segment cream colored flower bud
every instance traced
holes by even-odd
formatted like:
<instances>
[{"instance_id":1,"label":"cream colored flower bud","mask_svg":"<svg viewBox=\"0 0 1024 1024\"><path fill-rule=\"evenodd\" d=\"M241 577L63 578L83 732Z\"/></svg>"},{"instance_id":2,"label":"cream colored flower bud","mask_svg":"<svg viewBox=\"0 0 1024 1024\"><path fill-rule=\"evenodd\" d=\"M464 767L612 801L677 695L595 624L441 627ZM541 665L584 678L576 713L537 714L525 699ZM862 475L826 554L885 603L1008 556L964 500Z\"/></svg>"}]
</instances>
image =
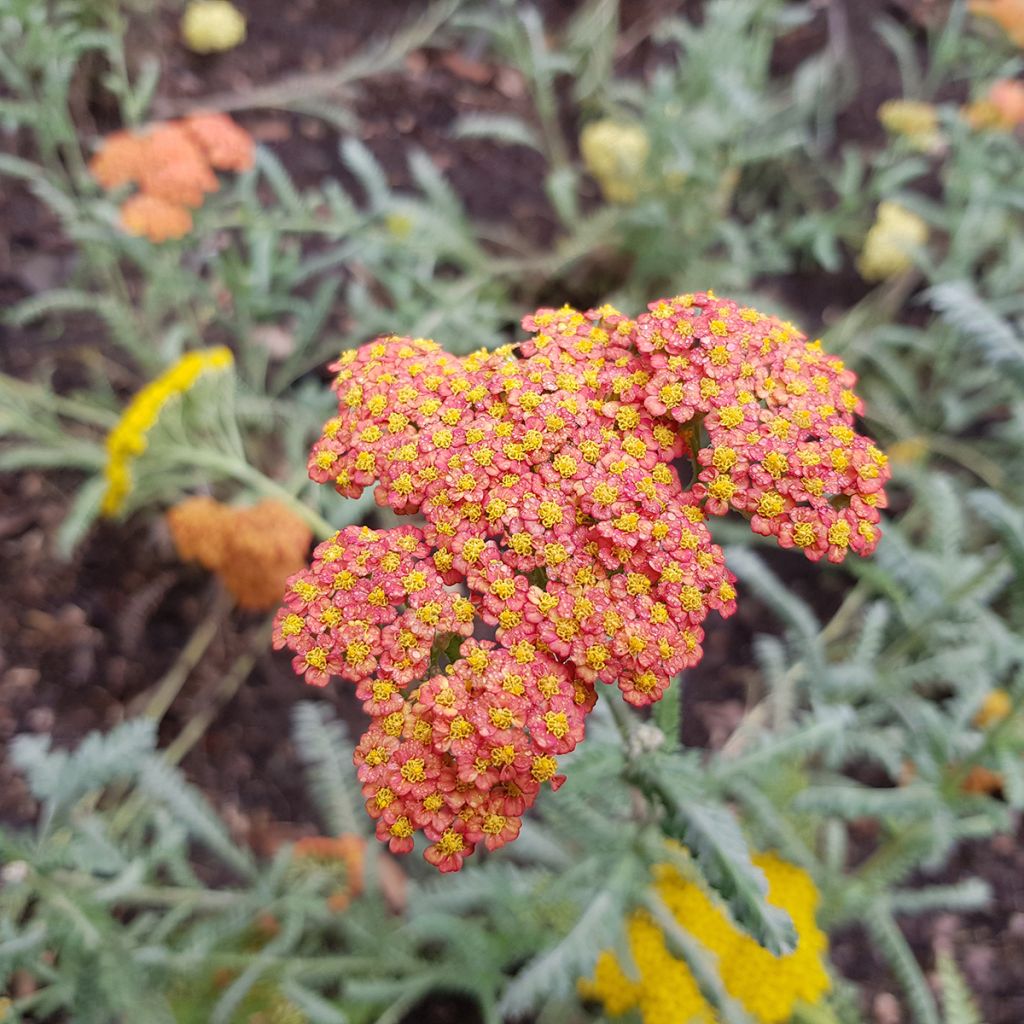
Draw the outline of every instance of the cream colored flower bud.
<instances>
[{"instance_id":1,"label":"cream colored flower bud","mask_svg":"<svg viewBox=\"0 0 1024 1024\"><path fill-rule=\"evenodd\" d=\"M240 44L246 37L246 20L242 13L228 0L195 0L186 9L181 22L181 33L186 46L196 53L204 54L227 51Z\"/></svg>"},{"instance_id":2,"label":"cream colored flower bud","mask_svg":"<svg viewBox=\"0 0 1024 1024\"><path fill-rule=\"evenodd\" d=\"M929 232L928 225L922 218L894 202L887 201L879 204L875 222L867 234L858 263L858 270L866 281L878 281L895 277L913 266L913 251L927 243Z\"/></svg>"},{"instance_id":3,"label":"cream colored flower bud","mask_svg":"<svg viewBox=\"0 0 1024 1024\"><path fill-rule=\"evenodd\" d=\"M597 181L606 199L610 202L628 204L636 200L650 148L650 138L641 124L603 119L586 125L580 136L580 148L585 167Z\"/></svg>"},{"instance_id":4,"label":"cream colored flower bud","mask_svg":"<svg viewBox=\"0 0 1024 1024\"><path fill-rule=\"evenodd\" d=\"M937 110L933 105L920 101L898 99L885 102L878 109L879 120L885 129L891 134L906 138L913 147L923 152L931 151L940 146L943 140L938 128Z\"/></svg>"}]
</instances>

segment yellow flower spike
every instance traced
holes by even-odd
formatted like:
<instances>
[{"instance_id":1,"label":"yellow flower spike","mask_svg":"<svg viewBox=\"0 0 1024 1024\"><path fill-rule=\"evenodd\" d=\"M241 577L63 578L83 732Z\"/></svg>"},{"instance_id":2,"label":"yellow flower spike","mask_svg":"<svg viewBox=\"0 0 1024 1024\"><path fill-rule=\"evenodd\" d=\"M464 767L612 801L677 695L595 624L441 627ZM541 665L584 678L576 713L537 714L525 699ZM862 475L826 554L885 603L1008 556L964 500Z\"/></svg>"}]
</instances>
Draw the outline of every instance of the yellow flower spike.
<instances>
[{"instance_id":1,"label":"yellow flower spike","mask_svg":"<svg viewBox=\"0 0 1024 1024\"><path fill-rule=\"evenodd\" d=\"M205 372L225 369L233 364L232 352L224 346L198 352L187 353L175 364L140 390L134 397L106 438L107 462L104 473L108 485L101 504L101 514L112 518L122 510L132 488L131 463L147 449L147 434L155 425L166 402L174 396L189 391Z\"/></svg>"},{"instance_id":2,"label":"yellow flower spike","mask_svg":"<svg viewBox=\"0 0 1024 1024\"><path fill-rule=\"evenodd\" d=\"M181 33L186 46L194 52L201 54L217 53L232 49L244 41L246 34L246 20L242 13L228 0L194 0L186 9L181 22Z\"/></svg>"},{"instance_id":3,"label":"yellow flower spike","mask_svg":"<svg viewBox=\"0 0 1024 1024\"><path fill-rule=\"evenodd\" d=\"M603 119L586 125L581 133L579 143L584 166L597 181L604 196L609 202L627 204L635 202L650 148L650 140L645 129L639 124Z\"/></svg>"},{"instance_id":4,"label":"yellow flower spike","mask_svg":"<svg viewBox=\"0 0 1024 1024\"><path fill-rule=\"evenodd\" d=\"M768 902L789 911L799 939L793 952L777 958L736 927L722 910L697 884L683 877L671 864L660 865L655 872L655 889L672 914L716 960L724 987L758 1024L781 1024L789 1019L798 1003L817 1005L828 990L830 982L823 963L828 941L814 921L819 895L808 873L770 853L753 857L768 879ZM663 934L646 911L634 911L627 924L630 951L640 977L632 981L610 950L600 954L593 979L579 982L580 995L603 1003L607 1013L615 1017L636 1008L644 1024L674 1024L682 1020L700 1024L713 1024L717 1019L711 1006L706 1002L687 966L669 953Z\"/></svg>"},{"instance_id":5,"label":"yellow flower spike","mask_svg":"<svg viewBox=\"0 0 1024 1024\"><path fill-rule=\"evenodd\" d=\"M1011 712L1013 707L1012 697L1003 689L994 689L988 693L974 717L973 724L980 729L986 729L998 724L1007 718Z\"/></svg>"},{"instance_id":6,"label":"yellow flower spike","mask_svg":"<svg viewBox=\"0 0 1024 1024\"><path fill-rule=\"evenodd\" d=\"M929 234L928 225L922 218L894 202L886 201L879 204L875 222L868 233L857 265L861 276L867 281L878 281L896 277L913 266L912 251L926 244Z\"/></svg>"}]
</instances>

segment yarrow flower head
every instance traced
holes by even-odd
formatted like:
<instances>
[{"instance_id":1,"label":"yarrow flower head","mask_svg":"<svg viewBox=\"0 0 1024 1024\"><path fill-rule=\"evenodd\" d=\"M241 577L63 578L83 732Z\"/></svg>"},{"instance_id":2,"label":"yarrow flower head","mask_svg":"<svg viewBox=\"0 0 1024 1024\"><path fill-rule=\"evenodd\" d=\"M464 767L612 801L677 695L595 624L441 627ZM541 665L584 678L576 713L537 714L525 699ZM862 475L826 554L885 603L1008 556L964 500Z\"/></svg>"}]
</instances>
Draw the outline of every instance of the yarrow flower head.
<instances>
[{"instance_id":1,"label":"yarrow flower head","mask_svg":"<svg viewBox=\"0 0 1024 1024\"><path fill-rule=\"evenodd\" d=\"M328 908L335 911L343 911L363 890L365 849L366 841L359 835L348 834L335 837L310 836L299 839L293 848L293 862L301 873L307 866L321 869L330 876L337 886L328 898Z\"/></svg>"},{"instance_id":2,"label":"yarrow flower head","mask_svg":"<svg viewBox=\"0 0 1024 1024\"><path fill-rule=\"evenodd\" d=\"M310 528L287 506L269 498L249 507L228 506L205 496L194 496L180 502L167 512L167 521L176 550L183 559L197 562L218 576L239 607L252 610L269 610L279 603L285 591L287 579L304 566L312 539Z\"/></svg>"},{"instance_id":3,"label":"yarrow flower head","mask_svg":"<svg viewBox=\"0 0 1024 1024\"><path fill-rule=\"evenodd\" d=\"M605 198L611 203L628 204L636 201L650 150L650 139L642 124L606 118L588 123L582 130L579 140L580 150L586 169L597 181Z\"/></svg>"},{"instance_id":4,"label":"yarrow flower head","mask_svg":"<svg viewBox=\"0 0 1024 1024\"><path fill-rule=\"evenodd\" d=\"M867 281L879 281L895 277L912 268L914 251L927 243L929 232L927 223L918 215L891 201L879 203L876 213L876 220L868 232L857 265L861 276Z\"/></svg>"},{"instance_id":5,"label":"yarrow flower head","mask_svg":"<svg viewBox=\"0 0 1024 1024\"><path fill-rule=\"evenodd\" d=\"M188 392L204 374L228 369L233 363L232 352L224 346L187 353L172 366L136 394L106 438L107 461L104 472L107 486L100 507L104 516L114 516L122 510L133 486L131 466L148 447L148 435L157 422L163 409L171 400Z\"/></svg>"},{"instance_id":6,"label":"yarrow flower head","mask_svg":"<svg viewBox=\"0 0 1024 1024\"><path fill-rule=\"evenodd\" d=\"M926 102L904 99L895 99L884 102L878 109L878 116L881 123L889 133L906 138L913 148L926 152L933 151L942 144L942 137L938 122L938 112L935 106Z\"/></svg>"},{"instance_id":7,"label":"yarrow flower head","mask_svg":"<svg viewBox=\"0 0 1024 1024\"><path fill-rule=\"evenodd\" d=\"M853 427L862 405L852 390L855 375L788 324L706 292L655 302L635 321L608 306L588 311L543 309L524 320L525 341L456 359L428 340L387 337L344 355L334 367L338 408L309 455L310 476L352 498L373 486L377 503L418 519L417 525L382 531L349 527L318 546L311 567L294 577L275 625L274 646L291 650L296 671L316 686L336 675L353 682L373 723L355 752L359 776L379 837L400 853L411 849L418 831L431 840L425 856L442 870L455 870L480 842L493 849L512 839L542 785L559 786L558 758L581 741L598 682L615 683L634 706L659 700L673 676L701 660L706 615L735 611L735 581L708 529L707 517L735 510L748 518L753 529L815 560L874 550L888 469L885 456Z\"/></svg>"},{"instance_id":8,"label":"yarrow flower head","mask_svg":"<svg viewBox=\"0 0 1024 1024\"><path fill-rule=\"evenodd\" d=\"M244 41L246 34L246 21L244 16L229 0L190 0L181 21L182 38L189 49L200 54L217 53L232 49Z\"/></svg>"},{"instance_id":9,"label":"yarrow flower head","mask_svg":"<svg viewBox=\"0 0 1024 1024\"><path fill-rule=\"evenodd\" d=\"M192 209L202 206L206 195L218 190L219 184L215 171L245 171L253 165L254 147L251 136L227 115L216 113L196 113L180 120L158 124L141 133L117 132L107 137L89 165L91 174L103 188L112 189L135 183L141 190L126 200L121 206L121 224L129 234L145 237L156 243L182 237L192 229Z\"/></svg>"},{"instance_id":10,"label":"yarrow flower head","mask_svg":"<svg viewBox=\"0 0 1024 1024\"><path fill-rule=\"evenodd\" d=\"M655 890L674 917L697 942L716 957L724 988L758 1024L779 1024L790 1019L797 1004L816 1005L830 988L824 961L828 941L814 920L819 894L807 872L768 853L752 858L768 879L768 902L789 912L797 934L796 948L788 955L775 956L733 925L722 908L696 883L686 879L668 863L657 867ZM610 950L600 954L593 979L580 981L580 995L601 1002L610 1016L620 1016L636 1008L644 1024L674 1024L679 1021L710 1024L719 1019L685 963L670 953L660 928L648 912L636 910L627 921L629 949L637 974L633 978Z\"/></svg>"}]
</instances>

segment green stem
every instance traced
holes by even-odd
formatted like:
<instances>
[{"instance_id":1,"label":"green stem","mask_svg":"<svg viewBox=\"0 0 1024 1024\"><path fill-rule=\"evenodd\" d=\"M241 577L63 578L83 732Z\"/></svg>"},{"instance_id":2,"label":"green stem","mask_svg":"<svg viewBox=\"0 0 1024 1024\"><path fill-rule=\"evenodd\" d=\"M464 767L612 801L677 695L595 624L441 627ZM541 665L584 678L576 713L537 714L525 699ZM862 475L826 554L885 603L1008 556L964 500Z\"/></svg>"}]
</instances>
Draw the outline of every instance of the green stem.
<instances>
[{"instance_id":1,"label":"green stem","mask_svg":"<svg viewBox=\"0 0 1024 1024\"><path fill-rule=\"evenodd\" d=\"M230 909L248 898L249 893L226 890L207 890L165 886L139 885L119 895L116 902L120 906L147 906L171 908L186 905L193 905L199 910L222 912ZM79 872L62 872L54 878L63 886L84 891L92 891L96 881L94 876Z\"/></svg>"},{"instance_id":2,"label":"green stem","mask_svg":"<svg viewBox=\"0 0 1024 1024\"><path fill-rule=\"evenodd\" d=\"M220 591L213 606L189 639L173 665L154 688L142 715L160 721L179 693L193 670L220 630L224 618L232 604L225 591Z\"/></svg>"},{"instance_id":3,"label":"green stem","mask_svg":"<svg viewBox=\"0 0 1024 1024\"><path fill-rule=\"evenodd\" d=\"M171 450L183 463L217 471L251 487L264 496L275 499L286 505L308 524L317 536L322 539L333 535L336 531L332 524L300 500L286 488L268 477L258 469L234 456L210 449L190 449L183 446Z\"/></svg>"},{"instance_id":4,"label":"green stem","mask_svg":"<svg viewBox=\"0 0 1024 1024\"><path fill-rule=\"evenodd\" d=\"M606 698L613 720L623 741L625 748L628 752L632 735L632 724L628 713L621 704L617 696L611 695Z\"/></svg>"},{"instance_id":5,"label":"green stem","mask_svg":"<svg viewBox=\"0 0 1024 1024\"><path fill-rule=\"evenodd\" d=\"M269 642L272 618L268 618L263 627L258 632L249 649L237 658L228 671L208 694L201 695L199 699L205 699L205 706L190 719L179 735L165 751L165 758L169 764L178 764L203 736L220 711L234 696L248 677L258 656L263 652Z\"/></svg>"}]
</instances>

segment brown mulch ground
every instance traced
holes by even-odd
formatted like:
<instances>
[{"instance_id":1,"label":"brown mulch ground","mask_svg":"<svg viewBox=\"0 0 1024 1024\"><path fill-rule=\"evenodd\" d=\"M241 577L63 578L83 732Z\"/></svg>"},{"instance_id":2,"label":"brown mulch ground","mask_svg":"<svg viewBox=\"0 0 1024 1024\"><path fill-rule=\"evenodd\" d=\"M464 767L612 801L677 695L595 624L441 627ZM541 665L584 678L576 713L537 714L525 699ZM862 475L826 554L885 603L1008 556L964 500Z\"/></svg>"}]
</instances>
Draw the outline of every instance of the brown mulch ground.
<instances>
[{"instance_id":1,"label":"brown mulch ground","mask_svg":"<svg viewBox=\"0 0 1024 1024\"><path fill-rule=\"evenodd\" d=\"M159 523L142 521L98 526L67 563L53 555L53 537L77 483L74 477L28 472L0 481L0 820L14 825L30 822L36 809L3 755L2 745L19 732L52 733L59 744L71 744L92 729L107 729L138 709L216 601L212 586L198 571L180 566ZM351 95L363 140L384 165L395 188L410 184L404 155L411 143L425 149L450 179L476 218L511 221L539 245L551 240L554 222L540 183L542 166L533 154L449 136L456 115L471 110L529 113L529 101L519 73L495 64L472 37L451 49L415 52L401 70L370 80ZM349 694L340 688L312 692L296 681L285 658L267 652L259 658L246 684L184 761L184 768L221 810L239 838L259 847L317 826L284 724L298 699L327 700L353 723L359 714ZM140 49L159 53L164 64L160 103L244 90L299 71L316 72L354 55L369 37L396 30L414 7L401 0L289 0L238 0L249 18L249 38L239 50L209 59L189 55L177 45L174 18L150 19L133 27ZM985 914L933 916L907 924L916 952L930 965L936 944L952 943L991 1024L1021 1024L1024 1013L1024 847L1003 838L964 846L943 874L949 879L975 874L988 879L997 896ZM746 697L751 636L777 628L765 609L749 599L734 620L709 628L706 659L687 683L685 739L693 745L719 744L734 724ZM22 191L0 191L0 303L7 304L65 280L72 269L72 250L53 219ZM872 138L878 103L899 91L898 78L871 26L881 12L919 23L933 16L940 0L846 0L836 6L855 53L866 55L860 91L840 119L843 138ZM249 110L238 117L283 160L301 186L347 175L338 156L336 132L311 118ZM260 626L260 619L232 612L161 726L161 742L171 742ZM859 932L852 930L837 938L834 958L846 975L866 985L869 1015L882 1024L908 1019L892 1001L892 981ZM94 325L84 321L72 331L6 331L0 345L0 369L28 376L42 352L50 357L102 337ZM624 2L624 34L638 41L622 59L629 72L642 74L657 49L644 41L644 29L666 10L699 7L660 0ZM854 279L824 280L778 283L786 296L800 296L812 324L831 301L853 302L862 286ZM824 4L816 18L780 46L776 61L782 70L823 44ZM558 27L580 6L568 0L542 3L548 25ZM806 585L803 563L781 556L775 567L797 590ZM97 132L114 127L102 96L91 96L88 109ZM815 601L837 605L843 594L827 592L832 577L815 574ZM431 1010L436 1021L466 1019L456 1005L440 1003Z\"/></svg>"}]
</instances>

